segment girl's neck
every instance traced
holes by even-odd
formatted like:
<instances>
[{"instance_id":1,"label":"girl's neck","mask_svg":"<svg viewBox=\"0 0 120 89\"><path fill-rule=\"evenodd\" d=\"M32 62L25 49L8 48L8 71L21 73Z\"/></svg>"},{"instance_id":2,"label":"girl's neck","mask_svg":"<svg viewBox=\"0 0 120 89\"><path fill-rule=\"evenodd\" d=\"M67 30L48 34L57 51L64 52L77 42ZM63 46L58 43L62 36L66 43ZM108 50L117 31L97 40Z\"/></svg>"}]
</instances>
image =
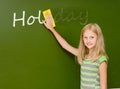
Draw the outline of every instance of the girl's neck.
<instances>
[{"instance_id":1,"label":"girl's neck","mask_svg":"<svg viewBox=\"0 0 120 89\"><path fill-rule=\"evenodd\" d=\"M89 50L89 53L87 54L87 58L92 58L93 57L93 53L92 50Z\"/></svg>"},{"instance_id":2,"label":"girl's neck","mask_svg":"<svg viewBox=\"0 0 120 89\"><path fill-rule=\"evenodd\" d=\"M87 54L87 58L92 58L92 54Z\"/></svg>"}]
</instances>

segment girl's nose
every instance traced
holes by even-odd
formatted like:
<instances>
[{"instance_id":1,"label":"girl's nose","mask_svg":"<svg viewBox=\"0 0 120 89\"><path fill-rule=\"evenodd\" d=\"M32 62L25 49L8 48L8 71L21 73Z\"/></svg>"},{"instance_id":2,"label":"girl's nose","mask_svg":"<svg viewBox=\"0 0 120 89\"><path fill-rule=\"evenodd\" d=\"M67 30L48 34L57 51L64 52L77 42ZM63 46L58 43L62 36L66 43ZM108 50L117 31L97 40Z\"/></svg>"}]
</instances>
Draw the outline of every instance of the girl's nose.
<instances>
[{"instance_id":1,"label":"girl's nose","mask_svg":"<svg viewBox=\"0 0 120 89\"><path fill-rule=\"evenodd\" d=\"M90 39L88 37L87 42L90 42Z\"/></svg>"}]
</instances>

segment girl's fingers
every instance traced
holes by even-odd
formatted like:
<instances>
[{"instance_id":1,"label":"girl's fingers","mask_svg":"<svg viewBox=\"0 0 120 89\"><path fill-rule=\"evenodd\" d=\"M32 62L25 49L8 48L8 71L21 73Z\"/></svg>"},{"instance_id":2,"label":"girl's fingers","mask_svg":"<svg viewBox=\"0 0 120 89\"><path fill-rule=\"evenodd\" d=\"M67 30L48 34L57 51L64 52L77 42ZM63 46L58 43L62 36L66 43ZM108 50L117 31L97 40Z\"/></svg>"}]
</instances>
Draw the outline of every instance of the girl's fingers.
<instances>
[{"instance_id":1,"label":"girl's fingers","mask_svg":"<svg viewBox=\"0 0 120 89\"><path fill-rule=\"evenodd\" d=\"M46 19L41 21L43 22L43 23L47 29L53 28L52 27L52 18L48 13L46 16Z\"/></svg>"}]
</instances>

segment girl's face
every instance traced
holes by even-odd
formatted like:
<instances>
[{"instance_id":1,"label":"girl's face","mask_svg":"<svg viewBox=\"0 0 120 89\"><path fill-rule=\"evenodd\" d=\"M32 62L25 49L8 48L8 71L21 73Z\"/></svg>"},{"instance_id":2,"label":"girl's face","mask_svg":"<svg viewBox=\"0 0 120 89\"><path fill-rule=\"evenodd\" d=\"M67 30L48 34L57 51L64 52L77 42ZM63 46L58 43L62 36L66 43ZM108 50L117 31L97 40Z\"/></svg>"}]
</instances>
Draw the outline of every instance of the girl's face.
<instances>
[{"instance_id":1,"label":"girl's face","mask_svg":"<svg viewBox=\"0 0 120 89\"><path fill-rule=\"evenodd\" d=\"M94 31L86 30L83 35L83 41L86 47L90 50L94 48L96 44L97 40L97 35L93 32Z\"/></svg>"}]
</instances>

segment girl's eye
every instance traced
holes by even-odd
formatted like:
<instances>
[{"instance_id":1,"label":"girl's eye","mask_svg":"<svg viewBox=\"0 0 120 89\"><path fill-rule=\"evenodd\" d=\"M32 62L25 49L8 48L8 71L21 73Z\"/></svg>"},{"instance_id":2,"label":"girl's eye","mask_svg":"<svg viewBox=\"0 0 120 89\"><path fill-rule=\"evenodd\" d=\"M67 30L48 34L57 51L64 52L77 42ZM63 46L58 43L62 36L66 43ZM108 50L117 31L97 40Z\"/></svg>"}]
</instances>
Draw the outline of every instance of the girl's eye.
<instances>
[{"instance_id":1,"label":"girl's eye","mask_svg":"<svg viewBox=\"0 0 120 89\"><path fill-rule=\"evenodd\" d=\"M87 37L84 37L84 39L87 39Z\"/></svg>"},{"instance_id":2,"label":"girl's eye","mask_svg":"<svg viewBox=\"0 0 120 89\"><path fill-rule=\"evenodd\" d=\"M89 37L92 38L94 38L94 36Z\"/></svg>"}]
</instances>

